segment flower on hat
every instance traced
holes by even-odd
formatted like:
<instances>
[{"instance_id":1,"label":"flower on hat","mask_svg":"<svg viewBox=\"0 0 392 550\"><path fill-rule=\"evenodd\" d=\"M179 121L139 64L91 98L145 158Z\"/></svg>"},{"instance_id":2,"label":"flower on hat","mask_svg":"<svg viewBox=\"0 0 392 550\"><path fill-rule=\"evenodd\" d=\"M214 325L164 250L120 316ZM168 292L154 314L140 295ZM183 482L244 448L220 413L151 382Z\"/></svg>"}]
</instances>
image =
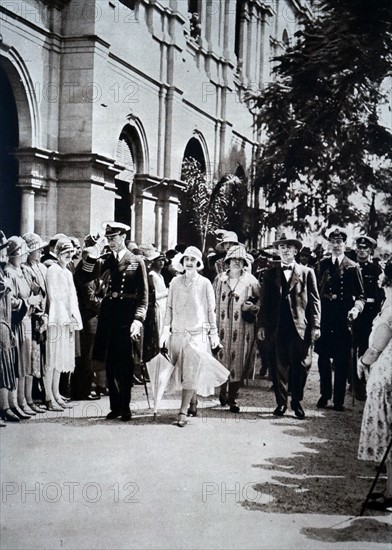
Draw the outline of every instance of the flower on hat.
<instances>
[{"instance_id":1,"label":"flower on hat","mask_svg":"<svg viewBox=\"0 0 392 550\"><path fill-rule=\"evenodd\" d=\"M25 233L22 237L26 243L28 248L29 252L33 252L39 250L47 245L48 243L43 240L38 234L31 232L27 232L29 233Z\"/></svg>"}]
</instances>

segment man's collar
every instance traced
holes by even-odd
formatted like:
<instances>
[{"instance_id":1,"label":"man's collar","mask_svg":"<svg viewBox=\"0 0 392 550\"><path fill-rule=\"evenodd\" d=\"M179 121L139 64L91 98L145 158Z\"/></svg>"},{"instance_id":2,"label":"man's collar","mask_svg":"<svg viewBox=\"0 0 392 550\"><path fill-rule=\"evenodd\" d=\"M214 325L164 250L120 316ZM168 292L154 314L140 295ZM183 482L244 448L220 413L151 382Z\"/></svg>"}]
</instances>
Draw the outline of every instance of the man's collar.
<instances>
[{"instance_id":1,"label":"man's collar","mask_svg":"<svg viewBox=\"0 0 392 550\"><path fill-rule=\"evenodd\" d=\"M331 259L333 263L338 259L339 266L343 260L344 256L345 256L344 253L338 256L331 255Z\"/></svg>"}]
</instances>

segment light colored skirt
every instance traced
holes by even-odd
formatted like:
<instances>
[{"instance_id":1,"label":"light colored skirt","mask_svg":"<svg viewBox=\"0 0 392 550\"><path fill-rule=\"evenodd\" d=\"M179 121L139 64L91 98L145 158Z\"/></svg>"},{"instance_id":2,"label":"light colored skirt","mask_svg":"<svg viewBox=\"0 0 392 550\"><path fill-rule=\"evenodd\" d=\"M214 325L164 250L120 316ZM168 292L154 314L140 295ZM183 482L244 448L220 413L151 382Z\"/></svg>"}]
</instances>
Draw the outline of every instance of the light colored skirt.
<instances>
[{"instance_id":1,"label":"light colored skirt","mask_svg":"<svg viewBox=\"0 0 392 550\"><path fill-rule=\"evenodd\" d=\"M197 394L206 397L214 394L215 388L220 386L227 380L229 373L225 367L211 355L209 340L204 331L199 333L191 333L184 331L184 332L171 334L168 344L168 349L171 361L175 368L170 379L168 387L169 391L181 389L192 390L196 390Z\"/></svg>"}]
</instances>

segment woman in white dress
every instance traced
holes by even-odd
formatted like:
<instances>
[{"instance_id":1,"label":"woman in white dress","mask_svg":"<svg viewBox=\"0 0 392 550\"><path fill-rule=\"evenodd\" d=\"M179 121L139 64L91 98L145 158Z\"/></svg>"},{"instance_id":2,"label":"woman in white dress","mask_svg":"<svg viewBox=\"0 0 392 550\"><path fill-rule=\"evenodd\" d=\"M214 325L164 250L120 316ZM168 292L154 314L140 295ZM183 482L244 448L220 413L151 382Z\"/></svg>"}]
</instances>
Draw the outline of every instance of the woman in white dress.
<instances>
[{"instance_id":1,"label":"woman in white dress","mask_svg":"<svg viewBox=\"0 0 392 550\"><path fill-rule=\"evenodd\" d=\"M389 260L385 267L384 274L380 275L380 282L385 291L386 299L381 311L374 321L372 331L369 338L369 347L358 362L358 374L369 372L367 383L367 399L364 407L358 453L358 459L380 463L384 456L392 437L392 288L392 260ZM391 450L386 458L387 476L386 492L374 494L373 499L367 506L379 510L385 510L392 506L392 455Z\"/></svg>"},{"instance_id":2,"label":"woman in white dress","mask_svg":"<svg viewBox=\"0 0 392 550\"><path fill-rule=\"evenodd\" d=\"M69 239L61 239L56 243L55 252L58 259L58 264L54 263L48 268L46 279L48 292L49 306L49 316L47 350L47 366L44 380L47 409L60 412L71 406L62 399L59 390L60 376L62 372L73 372L75 368L75 330L81 330L83 327L75 288L71 271L67 268L67 264L71 261L73 253L73 245Z\"/></svg>"},{"instance_id":3,"label":"woman in white dress","mask_svg":"<svg viewBox=\"0 0 392 550\"><path fill-rule=\"evenodd\" d=\"M214 292L210 281L197 272L203 268L202 255L201 251L193 246L189 246L184 252L181 262L185 270L184 274L176 276L170 283L164 327L161 341L163 345L169 335L168 348L172 363L176 366L172 377L181 382L182 392L182 399L178 419L174 424L180 427L185 427L188 408L191 403L189 414L195 417L197 413L197 407L196 394L207 396L214 393L214 388L222 384L228 378L228 371L217 361L211 356L211 350L220 346L216 325L215 302Z\"/></svg>"}]
</instances>

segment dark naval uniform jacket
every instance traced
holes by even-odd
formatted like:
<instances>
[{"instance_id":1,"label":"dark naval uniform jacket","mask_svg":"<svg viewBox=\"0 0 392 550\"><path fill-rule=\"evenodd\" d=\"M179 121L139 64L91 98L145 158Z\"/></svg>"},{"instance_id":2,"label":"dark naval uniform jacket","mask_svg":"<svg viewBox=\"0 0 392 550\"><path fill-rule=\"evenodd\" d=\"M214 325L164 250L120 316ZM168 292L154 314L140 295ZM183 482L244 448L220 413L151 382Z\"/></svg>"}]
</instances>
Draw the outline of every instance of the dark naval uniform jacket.
<instances>
[{"instance_id":1,"label":"dark naval uniform jacket","mask_svg":"<svg viewBox=\"0 0 392 550\"><path fill-rule=\"evenodd\" d=\"M361 271L366 299L362 313L354 322L354 345L359 349L359 355L362 355L366 350L368 346L368 340L372 327L373 320L380 311L382 303L385 297L383 289L379 287L378 282L379 277L382 272L381 266L370 261L358 262Z\"/></svg>"},{"instance_id":2,"label":"dark naval uniform jacket","mask_svg":"<svg viewBox=\"0 0 392 550\"><path fill-rule=\"evenodd\" d=\"M100 271L105 290L99 314L97 330L93 352L93 359L105 363L107 370L113 371L115 377L122 368L133 368L134 350L134 345L130 335L130 327L133 321L138 319L142 324L145 319L148 305L148 286L145 265L143 259L127 250L119 262L112 253L104 262L100 261ZM81 263L82 267L77 270L84 283L95 278L97 270L97 260L89 258Z\"/></svg>"},{"instance_id":3,"label":"dark naval uniform jacket","mask_svg":"<svg viewBox=\"0 0 392 550\"><path fill-rule=\"evenodd\" d=\"M357 263L344 256L339 266L335 268L330 257L321 260L318 266L317 273L321 303L321 335L314 348L317 353L333 357L341 348L352 344L348 326L348 312L355 306L361 314L365 303L365 296L361 272Z\"/></svg>"}]
</instances>

